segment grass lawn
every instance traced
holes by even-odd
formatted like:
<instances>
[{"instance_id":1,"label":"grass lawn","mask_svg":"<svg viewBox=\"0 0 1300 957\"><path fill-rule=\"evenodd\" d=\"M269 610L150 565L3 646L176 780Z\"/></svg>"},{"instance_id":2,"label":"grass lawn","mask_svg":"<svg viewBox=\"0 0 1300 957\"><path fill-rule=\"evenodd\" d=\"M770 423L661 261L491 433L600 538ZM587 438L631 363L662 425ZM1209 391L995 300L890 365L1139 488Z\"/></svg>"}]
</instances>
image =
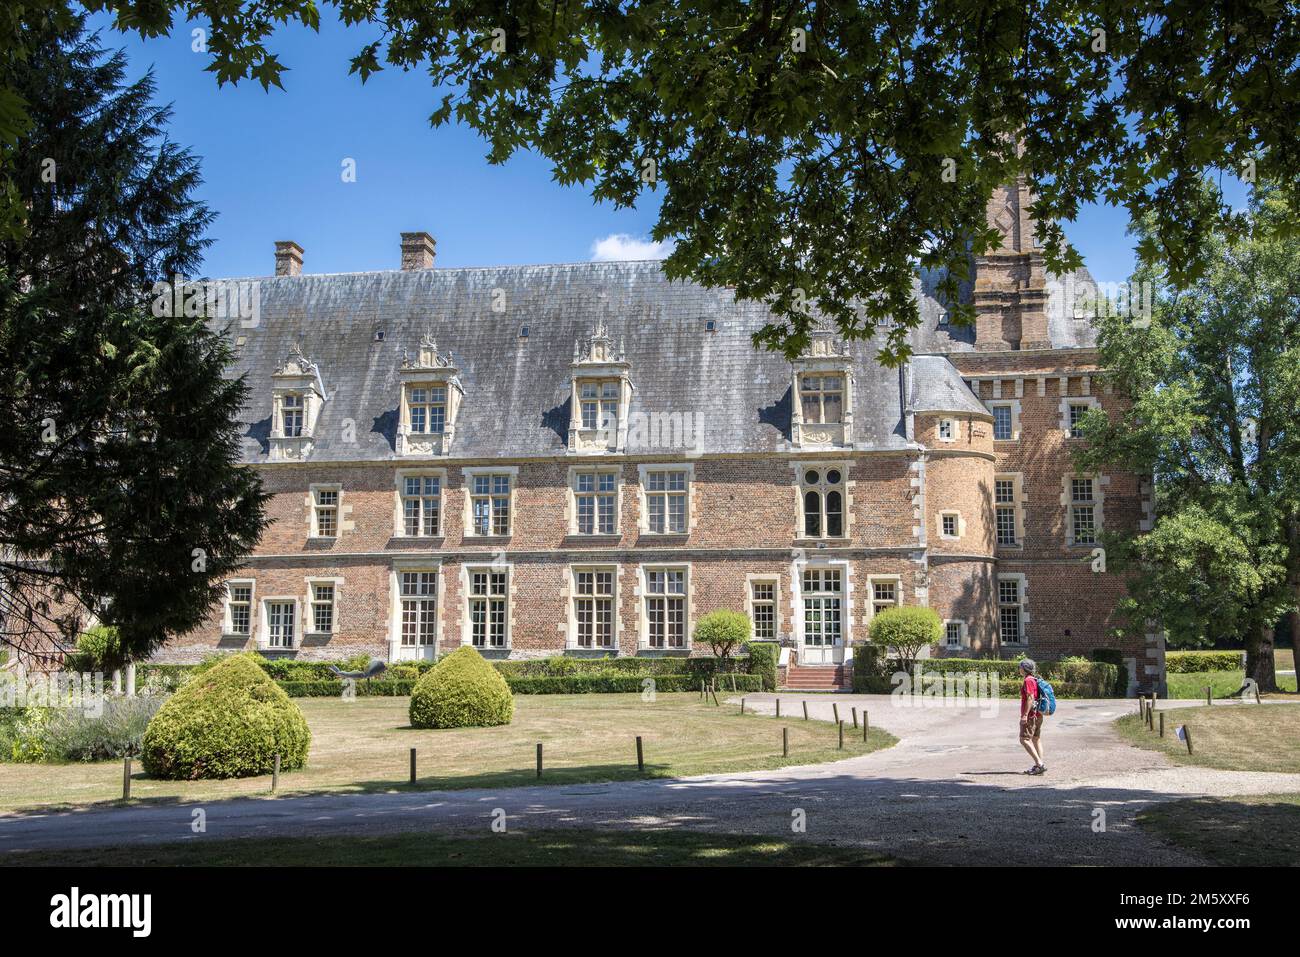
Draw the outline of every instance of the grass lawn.
<instances>
[{"instance_id":1,"label":"grass lawn","mask_svg":"<svg viewBox=\"0 0 1300 957\"><path fill-rule=\"evenodd\" d=\"M513 723L506 727L451 730L413 730L408 723L409 698L298 699L313 734L307 768L280 776L279 793L368 792L409 789L409 748L418 748L419 790L596 782L773 768L837 760L874 751L897 742L889 733L872 728L867 742L846 727L844 750L838 750L838 730L827 722L739 714L739 705L701 703L694 693L660 694L650 703L637 694L519 695ZM84 805L121 799L122 762L113 761L88 764L0 764L0 810ZM222 781L171 782L145 779L136 762L131 799L197 801L269 794L270 776ZM545 771L540 783L535 776L536 743L543 743ZM645 773L637 770L635 737L643 736ZM782 758L781 727L789 728L790 757Z\"/></svg>"},{"instance_id":2,"label":"grass lawn","mask_svg":"<svg viewBox=\"0 0 1300 957\"><path fill-rule=\"evenodd\" d=\"M1139 814L1138 822L1171 844L1202 854L1213 864L1241 866L1296 866L1300 861L1300 794L1276 794L1272 795L1188 799L1160 804Z\"/></svg>"},{"instance_id":3,"label":"grass lawn","mask_svg":"<svg viewBox=\"0 0 1300 957\"><path fill-rule=\"evenodd\" d=\"M897 863L890 858L861 848L828 846L774 837L667 830L641 831L561 830L557 829L474 836L427 833L339 838L289 838L222 840L196 839L181 843L36 852L0 856L0 865L27 866L424 866L453 867L478 866L510 867L531 866L885 866Z\"/></svg>"},{"instance_id":4,"label":"grass lawn","mask_svg":"<svg viewBox=\"0 0 1300 957\"><path fill-rule=\"evenodd\" d=\"M1213 698L1222 698L1234 693L1242 687L1244 671L1236 671L1217 671L1193 673L1171 673L1167 674L1168 697L1175 699L1194 699L1205 700L1205 685L1211 685ZM1277 675L1279 689L1295 692L1297 686L1296 675ZM1281 670L1280 663L1275 666Z\"/></svg>"},{"instance_id":5,"label":"grass lawn","mask_svg":"<svg viewBox=\"0 0 1300 957\"><path fill-rule=\"evenodd\" d=\"M1300 705L1243 705L1171 709L1164 711L1166 732L1163 738L1155 731L1148 731L1135 712L1118 719L1115 726L1123 739L1136 746L1164 752L1176 763L1222 769L1295 773L1300 771ZM1183 723L1190 728L1194 754L1188 755L1185 743L1177 739L1175 729ZM1158 730L1159 708L1156 717Z\"/></svg>"}]
</instances>

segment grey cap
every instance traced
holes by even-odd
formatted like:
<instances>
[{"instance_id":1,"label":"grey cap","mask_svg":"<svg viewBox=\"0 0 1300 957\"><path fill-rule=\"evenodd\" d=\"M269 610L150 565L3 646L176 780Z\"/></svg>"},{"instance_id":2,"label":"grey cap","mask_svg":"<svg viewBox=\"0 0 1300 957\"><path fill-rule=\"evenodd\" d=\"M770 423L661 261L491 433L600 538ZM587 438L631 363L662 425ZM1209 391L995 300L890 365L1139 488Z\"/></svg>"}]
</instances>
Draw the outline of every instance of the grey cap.
<instances>
[{"instance_id":1,"label":"grey cap","mask_svg":"<svg viewBox=\"0 0 1300 957\"><path fill-rule=\"evenodd\" d=\"M1036 670L1036 664L1032 659L1024 658L1019 661L1019 667L1023 670L1031 674L1033 674Z\"/></svg>"}]
</instances>

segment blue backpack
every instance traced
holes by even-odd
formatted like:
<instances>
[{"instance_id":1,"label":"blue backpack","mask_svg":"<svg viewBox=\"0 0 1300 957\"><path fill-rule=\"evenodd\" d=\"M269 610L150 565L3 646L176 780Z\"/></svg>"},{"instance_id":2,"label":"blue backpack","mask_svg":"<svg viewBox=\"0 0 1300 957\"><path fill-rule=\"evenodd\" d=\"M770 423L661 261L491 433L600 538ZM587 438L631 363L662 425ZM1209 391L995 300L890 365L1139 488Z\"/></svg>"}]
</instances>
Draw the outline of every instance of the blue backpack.
<instances>
[{"instance_id":1,"label":"blue backpack","mask_svg":"<svg viewBox=\"0 0 1300 957\"><path fill-rule=\"evenodd\" d=\"M1051 684L1044 678L1035 675L1038 690L1037 699L1037 710L1044 715L1053 715L1056 709L1056 698Z\"/></svg>"}]
</instances>

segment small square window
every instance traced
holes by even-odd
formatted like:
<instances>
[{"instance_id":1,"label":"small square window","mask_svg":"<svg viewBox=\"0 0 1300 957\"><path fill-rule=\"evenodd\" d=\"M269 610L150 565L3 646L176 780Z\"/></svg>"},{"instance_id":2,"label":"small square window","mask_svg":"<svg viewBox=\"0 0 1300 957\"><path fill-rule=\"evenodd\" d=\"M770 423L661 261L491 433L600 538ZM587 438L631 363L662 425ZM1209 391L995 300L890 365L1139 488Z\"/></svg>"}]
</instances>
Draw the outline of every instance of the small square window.
<instances>
[{"instance_id":1,"label":"small square window","mask_svg":"<svg viewBox=\"0 0 1300 957\"><path fill-rule=\"evenodd\" d=\"M941 515L941 522L942 534L946 537L954 538L959 536L959 523L957 514L948 513Z\"/></svg>"}]
</instances>

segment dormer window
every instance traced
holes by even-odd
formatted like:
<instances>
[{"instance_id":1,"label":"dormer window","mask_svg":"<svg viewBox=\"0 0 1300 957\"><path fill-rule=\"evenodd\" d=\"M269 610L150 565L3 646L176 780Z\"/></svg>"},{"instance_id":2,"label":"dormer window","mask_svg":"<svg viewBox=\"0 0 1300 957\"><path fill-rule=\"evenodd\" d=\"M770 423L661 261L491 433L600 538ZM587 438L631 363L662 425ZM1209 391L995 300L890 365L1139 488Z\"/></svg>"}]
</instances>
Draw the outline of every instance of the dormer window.
<instances>
[{"instance_id":1,"label":"dormer window","mask_svg":"<svg viewBox=\"0 0 1300 957\"><path fill-rule=\"evenodd\" d=\"M844 343L834 338L828 330L816 329L810 335L809 347L793 362L792 390L797 398L792 413L791 434L792 442L796 448L822 446L847 447L853 444L853 401L854 380L852 372L853 359Z\"/></svg>"},{"instance_id":2,"label":"dormer window","mask_svg":"<svg viewBox=\"0 0 1300 957\"><path fill-rule=\"evenodd\" d=\"M316 422L327 398L318 366L305 356L300 347L295 346L272 377L272 426L270 438L270 459L302 461L311 453Z\"/></svg>"},{"instance_id":3,"label":"dormer window","mask_svg":"<svg viewBox=\"0 0 1300 957\"><path fill-rule=\"evenodd\" d=\"M410 430L412 434L423 435L443 435L446 419L446 388L442 386L411 386L409 400Z\"/></svg>"},{"instance_id":4,"label":"dormer window","mask_svg":"<svg viewBox=\"0 0 1300 957\"><path fill-rule=\"evenodd\" d=\"M619 419L621 384L618 380L586 380L580 382L580 389L582 428L588 430L600 429L617 431Z\"/></svg>"},{"instance_id":5,"label":"dormer window","mask_svg":"<svg viewBox=\"0 0 1300 957\"><path fill-rule=\"evenodd\" d=\"M401 400L397 441L398 455L438 456L447 454L451 448L460 401L463 396L457 370L450 357L439 353L432 335L424 335L414 358L404 355L399 373L401 384Z\"/></svg>"},{"instance_id":6,"label":"dormer window","mask_svg":"<svg viewBox=\"0 0 1300 957\"><path fill-rule=\"evenodd\" d=\"M287 393L281 397L281 435L288 438L295 438L303 436L304 397L300 394Z\"/></svg>"},{"instance_id":7,"label":"dormer window","mask_svg":"<svg viewBox=\"0 0 1300 957\"><path fill-rule=\"evenodd\" d=\"M616 347L602 321L586 342L575 342L573 361L571 365L571 416L569 430L569 451L574 452L625 451L628 431L628 409L631 399L630 364L626 361L621 345Z\"/></svg>"},{"instance_id":8,"label":"dormer window","mask_svg":"<svg viewBox=\"0 0 1300 957\"><path fill-rule=\"evenodd\" d=\"M827 376L807 374L801 377L800 393L803 422L807 424L841 424L844 403L843 378L839 376Z\"/></svg>"}]
</instances>

